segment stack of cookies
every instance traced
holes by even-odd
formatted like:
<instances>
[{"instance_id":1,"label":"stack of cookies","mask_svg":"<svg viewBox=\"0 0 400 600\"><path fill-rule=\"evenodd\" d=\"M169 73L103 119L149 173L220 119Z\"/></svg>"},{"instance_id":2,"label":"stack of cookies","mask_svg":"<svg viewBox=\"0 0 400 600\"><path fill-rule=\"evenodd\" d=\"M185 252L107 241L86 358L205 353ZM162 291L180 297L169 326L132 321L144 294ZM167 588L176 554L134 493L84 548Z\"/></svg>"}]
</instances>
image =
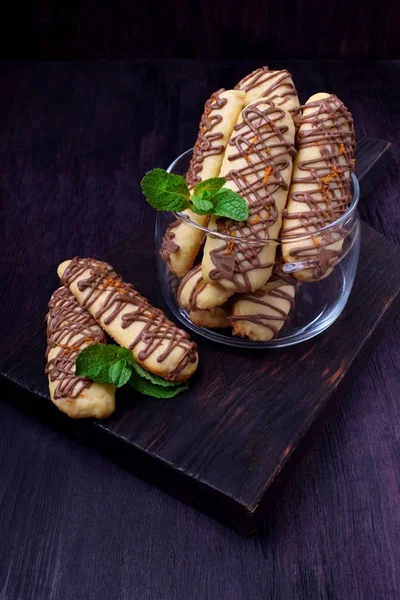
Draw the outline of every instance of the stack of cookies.
<instances>
[{"instance_id":1,"label":"stack of cookies","mask_svg":"<svg viewBox=\"0 0 400 600\"><path fill-rule=\"evenodd\" d=\"M175 275L182 279L177 294L177 301L195 324L212 328L232 327L232 334L258 341L266 341L277 337L294 306L296 291L301 283L318 281L328 276L340 259L346 231L338 226L322 231L346 212L351 201L351 176L354 166L355 138L351 113L335 95L324 93L314 94L302 107L290 73L286 70L273 71L263 67L246 76L231 90L218 90L207 100L186 179L190 188L210 177L226 177L226 187L240 194L249 206L249 217L244 223L214 216L198 215L186 210L191 221L209 229L207 235L177 219L167 228L160 254Z\"/></svg>"},{"instance_id":2,"label":"stack of cookies","mask_svg":"<svg viewBox=\"0 0 400 600\"><path fill-rule=\"evenodd\" d=\"M58 269L61 285L52 295L47 316L47 330L46 373L48 374L50 397L59 409L74 418L92 417L106 418L115 411L115 386L105 383L96 382L75 375L77 355L85 348L94 344L107 344L106 333L118 344L131 350L135 361L149 372L171 382L182 382L191 377L198 365L198 355L196 346L187 333L174 325L161 310L151 305L131 284L124 281L109 264L90 258L76 257L59 265Z\"/></svg>"}]
</instances>

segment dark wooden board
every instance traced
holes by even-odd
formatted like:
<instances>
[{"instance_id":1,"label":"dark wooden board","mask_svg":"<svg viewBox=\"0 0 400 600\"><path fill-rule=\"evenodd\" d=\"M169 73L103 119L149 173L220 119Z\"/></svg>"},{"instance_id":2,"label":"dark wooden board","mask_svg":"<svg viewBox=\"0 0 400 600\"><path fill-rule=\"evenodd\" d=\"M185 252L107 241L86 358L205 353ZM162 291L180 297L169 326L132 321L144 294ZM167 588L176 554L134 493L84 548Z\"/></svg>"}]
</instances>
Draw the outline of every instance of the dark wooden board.
<instances>
[{"instance_id":1,"label":"dark wooden board","mask_svg":"<svg viewBox=\"0 0 400 600\"><path fill-rule=\"evenodd\" d=\"M400 249L367 226L363 225L360 265L353 292L342 316L328 331L313 340L292 348L249 353L219 346L198 337L201 366L189 391L168 402L134 396L132 391L121 392L116 413L105 422L74 422L57 413L57 422L110 456L120 464L177 497L242 533L252 533L267 502L272 499L287 465L292 463L323 418L335 406L356 376L368 353L378 341L379 335L399 306L400 290ZM43 374L45 341L42 320L46 311L44 306L43 311L18 339L10 340L5 347L0 373L9 380L43 398L48 398L46 378ZM154 256L148 249L148 232L141 230L103 257L156 304L162 304L157 287L148 275L154 268ZM386 142L365 141L359 142L358 177L375 172L375 182L380 173L379 165L372 172L371 164L378 164L388 146ZM47 273L57 287L57 279L52 266ZM57 411L47 400L49 411Z\"/></svg>"}]
</instances>

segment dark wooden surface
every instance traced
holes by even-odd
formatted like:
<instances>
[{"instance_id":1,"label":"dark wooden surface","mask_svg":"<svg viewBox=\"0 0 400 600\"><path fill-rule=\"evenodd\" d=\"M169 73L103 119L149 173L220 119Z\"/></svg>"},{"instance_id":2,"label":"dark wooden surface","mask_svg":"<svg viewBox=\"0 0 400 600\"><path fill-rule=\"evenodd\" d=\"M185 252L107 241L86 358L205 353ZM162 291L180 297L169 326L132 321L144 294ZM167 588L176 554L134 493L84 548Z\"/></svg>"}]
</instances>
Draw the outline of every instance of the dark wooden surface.
<instances>
[{"instance_id":1,"label":"dark wooden surface","mask_svg":"<svg viewBox=\"0 0 400 600\"><path fill-rule=\"evenodd\" d=\"M252 598L397 598L400 589L399 558L398 402L399 330L396 321L354 385L332 424L327 428L287 486L277 507L265 515L265 534L253 539L243 539L119 469L86 447L56 432L44 415L42 424L28 415L38 400L5 386L2 391L8 403L0 403L1 514L0 598ZM2 65L1 118L1 148L2 190L6 208L1 267L6 301L0 316L3 336L17 333L26 319L38 311L54 285L47 275L51 266L74 249L85 254L102 251L131 232L131 215L140 173L155 165L164 166L182 148L188 147L197 127L196 120L206 91L220 84L228 86L255 63L151 63ZM387 174L362 207L363 216L396 243L400 242L397 181L399 163L397 134L399 126L398 84L400 68L396 63L295 62L290 65L303 98L320 88L332 89L351 106L359 132L395 142ZM108 198L107 207L99 208L99 196ZM150 214L145 208L141 217L144 227ZM26 415L12 404L25 405ZM76 214L80 209L82 218L78 225Z\"/></svg>"},{"instance_id":2,"label":"dark wooden surface","mask_svg":"<svg viewBox=\"0 0 400 600\"><path fill-rule=\"evenodd\" d=\"M249 352L220 346L197 337L201 365L189 390L168 403L137 396L130 388L118 391L116 412L104 422L72 422L65 416L57 420L62 426L134 473L243 534L254 533L279 492L280 482L290 476L282 471L291 471L296 457L303 454L302 447L306 437L309 443L344 395L400 306L400 249L369 226L363 224L360 263L352 295L340 319L322 335L298 346L267 352ZM5 358L0 363L0 375L48 402L48 412L55 410L49 403L47 378L44 374L45 337L43 323L47 305L45 300L38 316L22 332L3 347ZM155 257L145 246L152 236L153 222L153 218L139 231L133 219L132 235L106 252L103 258L108 261L156 305L166 308L159 296L158 282L148 275L155 271ZM388 156L388 143L361 137L356 154L356 171L362 190L365 175L380 181ZM58 287L58 279L53 265L46 276ZM139 213L142 200L138 196L133 217ZM361 309L368 304L367 314Z\"/></svg>"},{"instance_id":3,"label":"dark wooden surface","mask_svg":"<svg viewBox=\"0 0 400 600\"><path fill-rule=\"evenodd\" d=\"M75 2L38 0L23 7L17 2L10 4L0 23L0 46L3 50L1 56L9 58L72 59L159 58L220 59L317 57L324 58L400 58L400 40L398 34L400 23L400 9L397 0L353 0L349 2L334 0L322 4L317 0L253 0L249 2L201 0L196 2L184 0L148 0L140 2L121 0L100 3L95 0L82 0Z\"/></svg>"}]
</instances>

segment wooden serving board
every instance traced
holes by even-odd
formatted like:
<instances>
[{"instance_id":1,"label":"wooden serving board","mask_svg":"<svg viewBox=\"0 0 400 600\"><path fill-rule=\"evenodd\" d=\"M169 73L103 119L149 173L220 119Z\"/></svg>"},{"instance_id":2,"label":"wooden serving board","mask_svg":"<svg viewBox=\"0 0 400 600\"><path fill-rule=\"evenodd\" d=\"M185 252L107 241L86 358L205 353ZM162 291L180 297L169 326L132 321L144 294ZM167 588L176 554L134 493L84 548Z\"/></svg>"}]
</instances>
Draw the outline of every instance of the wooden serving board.
<instances>
[{"instance_id":1,"label":"wooden serving board","mask_svg":"<svg viewBox=\"0 0 400 600\"><path fill-rule=\"evenodd\" d=\"M391 318L400 306L400 249L363 223L360 263L353 291L342 315L327 331L312 340L290 348L265 351L246 351L218 345L197 336L201 364L188 391L174 399L161 401L137 395L130 389L118 391L117 411L106 421L73 421L57 411L48 399L47 379L44 373L45 332L43 322L46 306L36 320L32 321L18 339L10 340L3 349L0 370L2 376L41 398L32 401L53 415L55 422L99 449L121 465L178 498L242 533L253 533L268 504L273 498L288 469L312 439L312 435L348 389ZM148 232L138 232L105 256L97 257L108 261L156 305L163 306L158 288L149 273L154 272L154 255L149 249ZM358 142L358 178L370 187L380 174L380 168L376 168L388 147L387 143L365 139ZM58 282L54 268L49 274L57 288Z\"/></svg>"}]
</instances>

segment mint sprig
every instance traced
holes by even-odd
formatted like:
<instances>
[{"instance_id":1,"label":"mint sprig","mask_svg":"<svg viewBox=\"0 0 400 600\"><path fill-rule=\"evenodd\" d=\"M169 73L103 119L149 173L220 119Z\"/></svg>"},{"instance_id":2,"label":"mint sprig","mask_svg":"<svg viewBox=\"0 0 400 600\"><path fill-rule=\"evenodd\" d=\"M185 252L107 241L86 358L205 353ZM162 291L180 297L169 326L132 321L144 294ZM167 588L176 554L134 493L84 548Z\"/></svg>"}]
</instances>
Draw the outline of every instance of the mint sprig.
<instances>
[{"instance_id":1,"label":"mint sprig","mask_svg":"<svg viewBox=\"0 0 400 600\"><path fill-rule=\"evenodd\" d=\"M176 387L181 384L172 381L166 380L158 376L151 373L145 369L133 359L132 355L132 367L136 374L145 379L158 386L165 387Z\"/></svg>"},{"instance_id":2,"label":"mint sprig","mask_svg":"<svg viewBox=\"0 0 400 600\"><path fill-rule=\"evenodd\" d=\"M184 391L188 389L188 386L183 384L169 387L160 386L146 378L142 378L135 371L131 376L129 383L135 390L142 394L158 398L171 398Z\"/></svg>"},{"instance_id":3,"label":"mint sprig","mask_svg":"<svg viewBox=\"0 0 400 600\"><path fill-rule=\"evenodd\" d=\"M223 177L217 177L213 178L210 178L199 183L194 187L194 195L198 195L206 191L212 193L218 192L226 183L226 179Z\"/></svg>"},{"instance_id":4,"label":"mint sprig","mask_svg":"<svg viewBox=\"0 0 400 600\"><path fill-rule=\"evenodd\" d=\"M240 195L229 189L223 188L214 195L214 209L213 214L231 219L237 221L245 221L249 215L249 208Z\"/></svg>"},{"instance_id":5,"label":"mint sprig","mask_svg":"<svg viewBox=\"0 0 400 600\"><path fill-rule=\"evenodd\" d=\"M176 211L181 211L189 207L189 197L190 195L186 181L183 177L169 173L161 169L154 169L145 175L141 182L142 191L151 206L157 210Z\"/></svg>"},{"instance_id":6,"label":"mint sprig","mask_svg":"<svg viewBox=\"0 0 400 600\"><path fill-rule=\"evenodd\" d=\"M210 192L205 192L198 196L193 196L192 200L193 204L192 209L195 212L200 215L210 214L214 207L213 203L210 199L211 195Z\"/></svg>"},{"instance_id":7,"label":"mint sprig","mask_svg":"<svg viewBox=\"0 0 400 600\"><path fill-rule=\"evenodd\" d=\"M132 353L128 349L113 345L94 344L83 349L77 356L75 374L79 377L84 377L100 383L110 383L118 387L126 384L132 374L131 362Z\"/></svg>"},{"instance_id":8,"label":"mint sprig","mask_svg":"<svg viewBox=\"0 0 400 600\"><path fill-rule=\"evenodd\" d=\"M77 377L84 377L96 382L113 384L118 388L128 383L139 393L157 398L172 398L189 387L185 384L165 380L149 372L136 362L130 350L116 345L93 344L83 349L76 358L75 373Z\"/></svg>"},{"instance_id":9,"label":"mint sprig","mask_svg":"<svg viewBox=\"0 0 400 600\"><path fill-rule=\"evenodd\" d=\"M192 196L184 177L170 173L158 168L147 172L141 182L142 191L148 203L157 210L180 212L189 208L197 214L202 215L207 214L226 217L236 221L245 221L249 215L249 211L246 201L237 193L232 190L223 187L227 180L223 177L210 178L201 182L194 187Z\"/></svg>"}]
</instances>

